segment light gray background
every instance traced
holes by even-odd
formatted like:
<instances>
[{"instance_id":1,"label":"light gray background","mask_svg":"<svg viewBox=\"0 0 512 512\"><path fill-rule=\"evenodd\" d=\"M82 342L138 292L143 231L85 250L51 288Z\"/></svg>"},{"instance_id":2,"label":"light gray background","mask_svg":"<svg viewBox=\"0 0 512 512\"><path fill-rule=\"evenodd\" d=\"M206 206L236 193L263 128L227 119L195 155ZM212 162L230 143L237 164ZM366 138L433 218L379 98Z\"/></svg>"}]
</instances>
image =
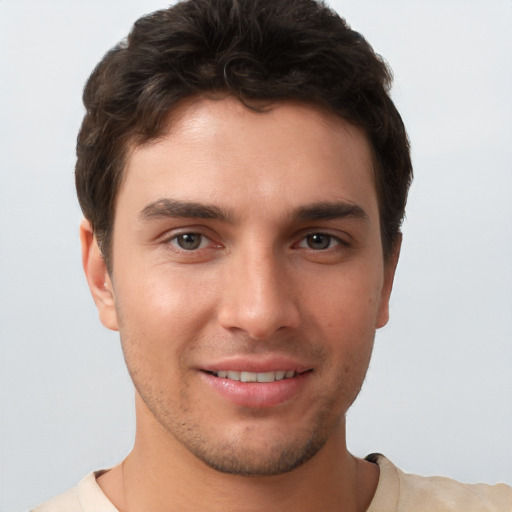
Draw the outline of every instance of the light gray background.
<instances>
[{"instance_id":1,"label":"light gray background","mask_svg":"<svg viewBox=\"0 0 512 512\"><path fill-rule=\"evenodd\" d=\"M396 81L393 95L407 125L412 141L416 178L410 197L403 249L395 287L390 324L378 333L374 356L363 392L348 416L349 446L357 456L380 450L405 470L425 474L445 474L465 481L512 482L512 236L511 107L512 2L508 0L333 0L331 4L368 38L394 69ZM130 450L134 429L131 384L125 370L117 336L100 325L81 270L78 237L79 210L73 190L74 142L82 115L81 92L85 79L105 51L125 35L138 16L167 4L153 0L78 1L0 0L0 411L0 512L19 512L75 484L86 472L115 464Z\"/></svg>"}]
</instances>

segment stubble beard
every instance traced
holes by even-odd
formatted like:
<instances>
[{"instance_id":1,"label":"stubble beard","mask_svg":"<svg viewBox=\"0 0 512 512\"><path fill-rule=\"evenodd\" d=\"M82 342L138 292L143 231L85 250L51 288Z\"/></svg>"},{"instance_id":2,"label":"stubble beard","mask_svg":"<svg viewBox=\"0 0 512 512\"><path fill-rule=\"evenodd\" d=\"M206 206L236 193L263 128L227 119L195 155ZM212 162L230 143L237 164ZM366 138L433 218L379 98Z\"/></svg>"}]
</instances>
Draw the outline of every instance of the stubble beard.
<instances>
[{"instance_id":1,"label":"stubble beard","mask_svg":"<svg viewBox=\"0 0 512 512\"><path fill-rule=\"evenodd\" d=\"M312 405L316 411L305 411L304 417L308 420L296 425L294 430L267 438L255 427L253 434L242 431L235 435L217 436L208 425L195 418L201 418L201 412L185 386L181 391L178 403L169 403L167 394L156 379L138 366L144 351L126 349L128 345L132 348L138 345L137 341L130 340L135 343L123 344L123 352L131 378L140 397L153 418L166 433L187 451L207 466L222 473L244 476L275 476L290 472L312 459L338 431L345 439L345 414L358 395L364 380L371 354L373 342L369 351L365 356L360 354L339 368L337 376ZM323 352L316 353L317 360L326 361L329 356ZM261 420L262 415L254 413L254 426ZM130 360L137 364L131 365Z\"/></svg>"},{"instance_id":2,"label":"stubble beard","mask_svg":"<svg viewBox=\"0 0 512 512\"><path fill-rule=\"evenodd\" d=\"M228 441L216 442L199 434L202 429L197 425L185 424L177 428L167 429L170 434L182 444L186 449L210 468L223 473L244 476L271 476L280 475L291 471L304 464L320 451L327 441L332 430L326 426L331 423L326 419L328 408L316 416L315 424L308 428L304 428L298 433L289 433L285 439L271 440L262 437L247 443L246 439L235 438Z\"/></svg>"},{"instance_id":3,"label":"stubble beard","mask_svg":"<svg viewBox=\"0 0 512 512\"><path fill-rule=\"evenodd\" d=\"M324 395L316 403L317 412L310 418L308 426L297 426L296 432L287 432L283 438L269 440L262 437L236 437L217 439L210 435L208 428L194 421L187 390L182 390L181 403L190 405L181 407L178 414L166 407L154 397L159 396L151 392L151 386L138 386L132 375L137 391L154 418L166 432L184 448L207 466L217 471L228 474L253 477L274 476L290 472L307 462L319 452L342 423L344 433L345 414L359 392L360 386L350 396L346 388L346 375L344 371L336 387L338 392Z\"/></svg>"}]
</instances>

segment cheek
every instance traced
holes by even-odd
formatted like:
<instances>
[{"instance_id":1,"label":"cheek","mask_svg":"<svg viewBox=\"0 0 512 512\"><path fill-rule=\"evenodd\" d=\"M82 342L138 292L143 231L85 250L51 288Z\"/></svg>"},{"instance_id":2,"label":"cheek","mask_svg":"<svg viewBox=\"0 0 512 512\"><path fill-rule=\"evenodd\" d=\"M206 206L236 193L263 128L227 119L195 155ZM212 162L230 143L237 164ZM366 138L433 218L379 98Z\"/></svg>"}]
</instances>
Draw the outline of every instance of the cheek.
<instances>
[{"instance_id":1,"label":"cheek","mask_svg":"<svg viewBox=\"0 0 512 512\"><path fill-rule=\"evenodd\" d=\"M321 283L311 283L308 288L315 291L309 295L309 310L316 312L317 317L327 329L333 329L348 328L362 331L375 330L376 319L379 311L383 278L379 271L368 271L368 267L358 272L349 272L342 269L337 274L331 275Z\"/></svg>"},{"instance_id":2,"label":"cheek","mask_svg":"<svg viewBox=\"0 0 512 512\"><path fill-rule=\"evenodd\" d=\"M184 373L180 370L185 368L190 355L200 343L201 337L212 318L212 311L217 301L213 293L215 287L209 285L202 276L187 271L171 273L166 265L161 265L139 274L119 276L119 285L116 289L116 307L121 339L127 365L134 381L142 382L146 379L153 380L157 375L163 387L173 386L173 375L184 379Z\"/></svg>"},{"instance_id":3,"label":"cheek","mask_svg":"<svg viewBox=\"0 0 512 512\"><path fill-rule=\"evenodd\" d=\"M165 265L159 265L152 268L146 268L144 272L134 275L124 275L119 280L120 286L116 288L116 301L130 324L137 324L141 328L160 328L174 333L173 324L186 329L189 323L194 323L197 327L201 325L203 317L215 301L213 297L214 286L199 271L191 272L186 269L179 272L173 272Z\"/></svg>"},{"instance_id":4,"label":"cheek","mask_svg":"<svg viewBox=\"0 0 512 512\"><path fill-rule=\"evenodd\" d=\"M379 311L382 280L378 272L368 272L358 275L357 279L348 274L338 276L338 279L331 279L330 283L326 283L322 293L315 294L308 309L315 312L315 317L312 323L313 332L320 333L322 342L328 346L328 350L334 363L342 372L351 374L354 379L360 380L366 371L372 351Z\"/></svg>"}]
</instances>

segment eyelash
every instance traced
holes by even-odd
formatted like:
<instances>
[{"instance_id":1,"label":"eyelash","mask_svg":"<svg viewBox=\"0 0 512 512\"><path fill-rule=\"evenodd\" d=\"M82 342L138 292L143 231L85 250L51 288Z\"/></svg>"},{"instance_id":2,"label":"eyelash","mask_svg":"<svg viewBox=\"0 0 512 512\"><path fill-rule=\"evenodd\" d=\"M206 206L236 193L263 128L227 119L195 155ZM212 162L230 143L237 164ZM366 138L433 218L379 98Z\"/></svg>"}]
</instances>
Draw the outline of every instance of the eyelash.
<instances>
[{"instance_id":1,"label":"eyelash","mask_svg":"<svg viewBox=\"0 0 512 512\"><path fill-rule=\"evenodd\" d=\"M204 248L200 246L210 239L202 233L196 232L185 232L175 235L166 242L174 246L179 250L187 252L192 252ZM185 237L200 237L199 243L197 247L187 248L183 247L179 245L179 240ZM176 241L176 244L172 243Z\"/></svg>"},{"instance_id":2,"label":"eyelash","mask_svg":"<svg viewBox=\"0 0 512 512\"><path fill-rule=\"evenodd\" d=\"M348 243L342 239L338 237L328 233L320 232L312 232L302 237L297 246L306 249L310 249L316 252L324 252L339 246L347 247ZM328 246L326 247L313 249L308 243L315 237L324 238L328 238ZM307 247L301 244L308 244ZM330 245L334 242L333 246Z\"/></svg>"},{"instance_id":3,"label":"eyelash","mask_svg":"<svg viewBox=\"0 0 512 512\"><path fill-rule=\"evenodd\" d=\"M294 244L295 247L321 253L335 248L339 246L348 248L349 244L341 238L328 233L317 231L313 232L310 232L301 237L298 243ZM181 252L192 253L196 252L202 249L206 249L205 243L209 242L213 243L211 239L206 235L198 231L189 231L176 234L166 240L165 243L173 246L174 250ZM200 238L197 246L187 248L182 246L179 241L185 237L198 237ZM309 244L314 237L319 237L323 239L327 238L328 246L320 248L312 248ZM188 242L193 244L193 241Z\"/></svg>"}]
</instances>

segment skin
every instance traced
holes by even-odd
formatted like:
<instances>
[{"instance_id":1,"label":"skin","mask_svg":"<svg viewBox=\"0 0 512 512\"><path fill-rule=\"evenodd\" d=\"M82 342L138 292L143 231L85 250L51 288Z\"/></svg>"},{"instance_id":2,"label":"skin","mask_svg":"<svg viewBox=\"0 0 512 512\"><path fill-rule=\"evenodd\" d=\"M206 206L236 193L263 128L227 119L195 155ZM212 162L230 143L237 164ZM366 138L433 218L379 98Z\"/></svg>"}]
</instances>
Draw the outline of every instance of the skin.
<instances>
[{"instance_id":1,"label":"skin","mask_svg":"<svg viewBox=\"0 0 512 512\"><path fill-rule=\"evenodd\" d=\"M132 150L117 199L113 235L112 271L109 276L88 221L81 225L84 269L103 324L120 332L126 362L136 388L137 435L133 451L122 464L98 478L98 483L119 510L238 510L327 510L367 510L377 484L378 467L349 455L345 441L345 414L360 390L369 363L376 329L385 325L398 250L384 263L382 252L378 208L371 154L364 132L339 118L303 104L283 102L264 113L252 112L232 97L221 99L194 99L185 102L171 115L168 132L158 140ZM238 402L215 387L219 380L207 372L232 363L270 367L294 365L304 373L296 388L283 385L288 394L260 393L266 384L254 385L255 395Z\"/></svg>"}]
</instances>

